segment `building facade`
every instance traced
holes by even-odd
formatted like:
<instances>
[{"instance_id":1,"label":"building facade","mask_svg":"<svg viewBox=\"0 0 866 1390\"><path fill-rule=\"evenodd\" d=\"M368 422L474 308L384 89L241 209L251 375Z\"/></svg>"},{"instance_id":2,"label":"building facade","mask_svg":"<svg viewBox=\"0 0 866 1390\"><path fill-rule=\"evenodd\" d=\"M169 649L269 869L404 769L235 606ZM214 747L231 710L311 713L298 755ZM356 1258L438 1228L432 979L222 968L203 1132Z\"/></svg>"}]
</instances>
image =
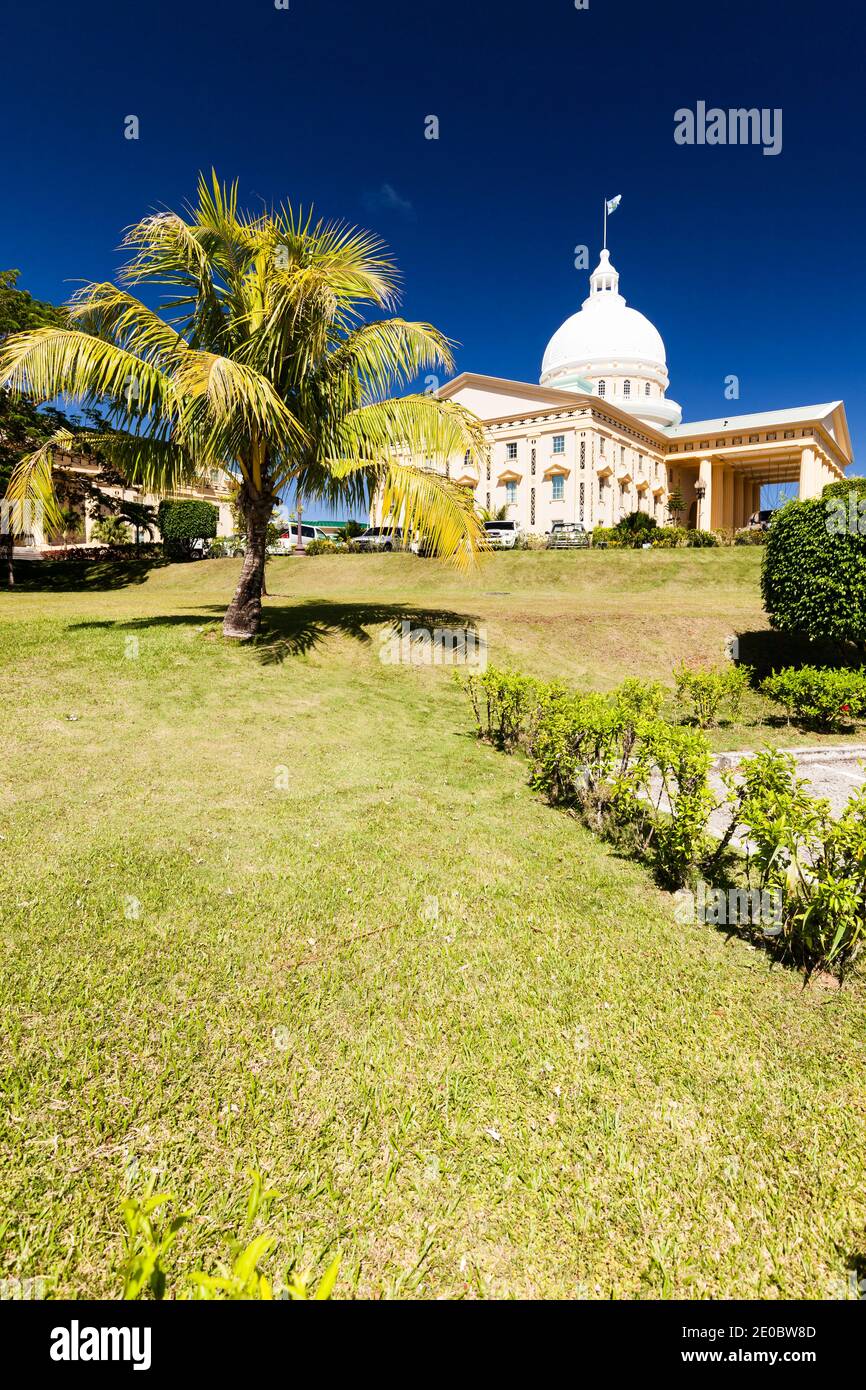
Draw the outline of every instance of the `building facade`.
<instances>
[{"instance_id":1,"label":"building facade","mask_svg":"<svg viewBox=\"0 0 866 1390\"><path fill-rule=\"evenodd\" d=\"M29 534L20 538L21 544L39 549L49 549L53 546L84 545L94 544L94 528L99 521L116 514L125 502L149 507L155 513L162 498L133 486L124 486L105 477L99 463L89 455L57 453L53 465L55 488L60 505L73 512L77 520L64 537L46 534L44 527L33 517ZM193 485L175 489L171 494L172 499L191 499L209 502L218 508L217 536L230 536L234 529L228 478L222 469L214 468ZM120 516L127 528L130 540L134 539L134 525ZM152 539L159 539L155 526Z\"/></svg>"},{"instance_id":2,"label":"building facade","mask_svg":"<svg viewBox=\"0 0 866 1390\"><path fill-rule=\"evenodd\" d=\"M825 483L844 477L853 457L843 402L838 402L684 423L680 406L666 396L669 383L664 342L655 327L619 294L619 276L605 249L590 279L590 292L580 309L557 330L545 351L539 385L469 373L458 376L435 394L469 408L485 425L487 456L480 466L469 457L448 460L447 471L456 482L471 489L479 510L505 514L529 534L545 534L555 522L581 522L588 529L616 524L624 515L641 510L663 525L673 520L705 530L744 527L761 506L761 488L767 484L796 483L801 497L818 496ZM672 515L670 502L682 502Z\"/></svg>"}]
</instances>

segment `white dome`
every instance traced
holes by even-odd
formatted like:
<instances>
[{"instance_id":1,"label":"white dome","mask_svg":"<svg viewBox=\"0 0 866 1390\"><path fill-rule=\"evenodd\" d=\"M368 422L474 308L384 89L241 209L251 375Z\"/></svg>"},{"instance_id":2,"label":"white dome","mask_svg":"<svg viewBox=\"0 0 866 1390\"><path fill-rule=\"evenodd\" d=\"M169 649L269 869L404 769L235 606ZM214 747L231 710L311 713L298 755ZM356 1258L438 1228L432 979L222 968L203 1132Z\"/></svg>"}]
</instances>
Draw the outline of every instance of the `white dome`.
<instances>
[{"instance_id":1,"label":"white dome","mask_svg":"<svg viewBox=\"0 0 866 1390\"><path fill-rule=\"evenodd\" d=\"M549 372L590 367L594 363L620 362L624 364L644 363L657 369L666 367L666 355L663 340L654 326L643 314L627 306L620 295L606 300L601 296L588 300L583 308L566 320L550 340L543 358L541 384Z\"/></svg>"},{"instance_id":2,"label":"white dome","mask_svg":"<svg viewBox=\"0 0 866 1390\"><path fill-rule=\"evenodd\" d=\"M668 384L665 345L655 326L641 313L629 307L619 291L619 275L610 262L608 249L602 249L598 266L590 278L590 293L579 311L566 320L552 337L544 353L540 385L570 390L590 390L598 393L647 422L663 427L680 422L681 407L664 397Z\"/></svg>"}]
</instances>

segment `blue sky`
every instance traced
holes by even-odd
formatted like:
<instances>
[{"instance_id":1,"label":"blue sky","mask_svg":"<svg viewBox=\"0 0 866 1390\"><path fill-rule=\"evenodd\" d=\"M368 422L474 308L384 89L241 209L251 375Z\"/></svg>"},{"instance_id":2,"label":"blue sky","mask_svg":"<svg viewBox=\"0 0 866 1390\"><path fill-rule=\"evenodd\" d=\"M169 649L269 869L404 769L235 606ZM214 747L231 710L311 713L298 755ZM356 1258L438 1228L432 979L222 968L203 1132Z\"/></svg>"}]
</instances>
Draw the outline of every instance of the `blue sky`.
<instances>
[{"instance_id":1,"label":"blue sky","mask_svg":"<svg viewBox=\"0 0 866 1390\"><path fill-rule=\"evenodd\" d=\"M460 342L457 368L537 381L545 342L587 294L587 274L574 268L574 246L587 243L593 264L600 246L602 197L622 193L622 204L609 223L609 243L625 297L657 325L666 343L672 395L692 419L845 398L856 451L866 443L863 228L866 188L862 175L866 128L859 73L866 23L857 4L742 0L711 6L688 0L592 0L583 12L570 0L410 3L406 0L293 0L281 11L269 0L150 0L143 6L84 0L77 6L48 1L6 12L1 106L4 139L0 264L21 267L21 286L55 301L67 297L77 280L112 276L121 228L157 206L179 207L193 192L200 168L239 178L243 201L290 199L377 230L391 245L404 276L404 314L431 321ZM674 141L674 111L703 101L709 106L782 108L783 145L777 157L750 146L679 146ZM725 377L739 377L740 401L724 400ZM140 139L124 140L124 117L139 117ZM425 116L439 117L439 141L424 139Z\"/></svg>"}]
</instances>

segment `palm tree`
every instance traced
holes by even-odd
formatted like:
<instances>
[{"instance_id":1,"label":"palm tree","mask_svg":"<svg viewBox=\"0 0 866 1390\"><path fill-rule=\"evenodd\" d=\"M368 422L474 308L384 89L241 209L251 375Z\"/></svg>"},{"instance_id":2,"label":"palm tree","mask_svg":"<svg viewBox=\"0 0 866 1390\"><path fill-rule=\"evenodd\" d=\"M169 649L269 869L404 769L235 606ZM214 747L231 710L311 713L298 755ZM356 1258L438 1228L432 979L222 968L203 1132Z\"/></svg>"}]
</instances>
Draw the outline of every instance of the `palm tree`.
<instances>
[{"instance_id":1,"label":"palm tree","mask_svg":"<svg viewBox=\"0 0 866 1390\"><path fill-rule=\"evenodd\" d=\"M399 276L381 241L368 233L294 212L287 204L252 216L237 209L237 185L225 186L213 175L210 185L200 176L196 207L150 215L127 231L123 243L132 254L119 283L88 284L74 296L69 309L72 327L39 327L6 339L0 348L0 385L43 402L65 395L105 409L110 432L78 434L76 443L100 451L132 485L167 494L217 466L231 475L246 522L248 541L238 585L223 622L225 636L247 639L259 630L267 524L276 501L293 485L297 496L365 506L378 494L384 516L425 537L435 554L467 566L485 543L470 497L431 465L467 451L479 462L484 449L481 423L460 406L416 393L394 399L393 392L430 368L452 370L451 344L435 327L394 317L364 321L361 311L393 308ZM49 522L55 514L51 451L73 446L69 432L60 431L16 466L6 494L13 500L40 501ZM123 286L167 285L171 296L158 314Z\"/></svg>"}]
</instances>

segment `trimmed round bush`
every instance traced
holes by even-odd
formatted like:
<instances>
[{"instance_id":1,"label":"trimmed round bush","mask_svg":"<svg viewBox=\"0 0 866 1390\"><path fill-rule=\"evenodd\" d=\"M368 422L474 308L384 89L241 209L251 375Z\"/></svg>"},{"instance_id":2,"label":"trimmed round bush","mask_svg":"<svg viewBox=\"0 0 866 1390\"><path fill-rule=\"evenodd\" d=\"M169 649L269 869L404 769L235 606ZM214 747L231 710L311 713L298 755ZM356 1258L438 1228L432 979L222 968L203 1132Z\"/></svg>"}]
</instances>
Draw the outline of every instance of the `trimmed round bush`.
<instances>
[{"instance_id":1,"label":"trimmed round bush","mask_svg":"<svg viewBox=\"0 0 866 1390\"><path fill-rule=\"evenodd\" d=\"M834 492L828 497L790 502L776 515L768 532L762 566L762 589L764 604L774 629L816 641L824 639L866 647L866 528L848 524L851 487L841 492Z\"/></svg>"},{"instance_id":2,"label":"trimmed round bush","mask_svg":"<svg viewBox=\"0 0 866 1390\"><path fill-rule=\"evenodd\" d=\"M169 552L187 558L191 555L194 542L199 539L212 539L216 537L219 512L217 507L207 502L190 499L186 500L163 500L158 507L157 522L165 547Z\"/></svg>"}]
</instances>

